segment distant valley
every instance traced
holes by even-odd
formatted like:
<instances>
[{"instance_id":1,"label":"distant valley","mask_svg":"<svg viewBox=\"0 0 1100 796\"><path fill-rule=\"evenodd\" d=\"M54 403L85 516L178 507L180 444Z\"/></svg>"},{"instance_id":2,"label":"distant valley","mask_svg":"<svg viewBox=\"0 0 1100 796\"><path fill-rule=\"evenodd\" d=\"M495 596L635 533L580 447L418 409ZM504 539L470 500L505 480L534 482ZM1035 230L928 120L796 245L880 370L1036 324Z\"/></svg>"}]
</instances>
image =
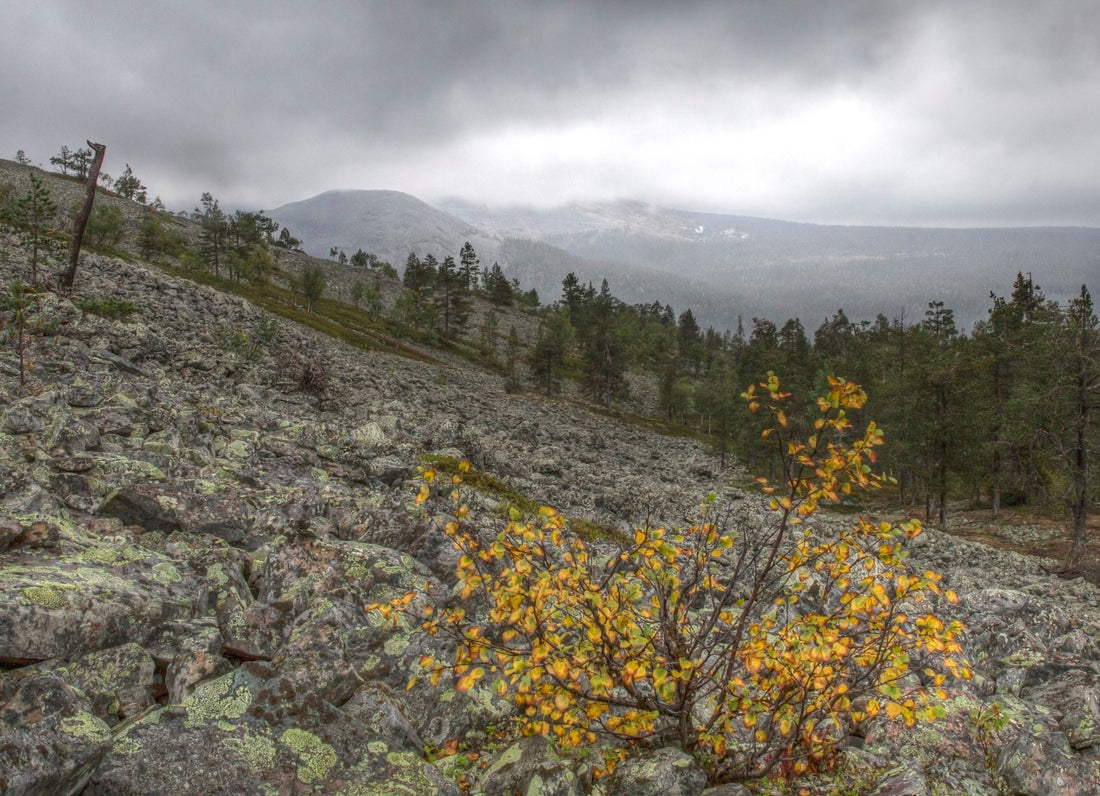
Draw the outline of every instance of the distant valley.
<instances>
[{"instance_id":1,"label":"distant valley","mask_svg":"<svg viewBox=\"0 0 1100 796\"><path fill-rule=\"evenodd\" d=\"M545 303L559 298L562 277L572 270L584 282L607 279L615 296L632 303L669 302L677 312L690 306L703 325L734 330L740 318L750 329L752 317L766 317L778 323L797 316L810 333L841 307L852 320L871 320L879 313L919 321L929 301L942 301L954 310L960 329L968 330L987 313L990 292L1008 294L1017 271L1031 272L1049 299L1065 301L1087 283L1095 292L1100 274L1100 229L1056 227L972 229L828 226L652 207L639 202L577 203L557 208L493 208L455 199L429 205L409 195L392 191L331 191L271 210L272 217L293 230L309 253L325 257L333 246L351 254L362 247L401 268L408 253L455 255L466 240L474 246L484 266L497 262L526 288L535 287Z\"/></svg>"}]
</instances>

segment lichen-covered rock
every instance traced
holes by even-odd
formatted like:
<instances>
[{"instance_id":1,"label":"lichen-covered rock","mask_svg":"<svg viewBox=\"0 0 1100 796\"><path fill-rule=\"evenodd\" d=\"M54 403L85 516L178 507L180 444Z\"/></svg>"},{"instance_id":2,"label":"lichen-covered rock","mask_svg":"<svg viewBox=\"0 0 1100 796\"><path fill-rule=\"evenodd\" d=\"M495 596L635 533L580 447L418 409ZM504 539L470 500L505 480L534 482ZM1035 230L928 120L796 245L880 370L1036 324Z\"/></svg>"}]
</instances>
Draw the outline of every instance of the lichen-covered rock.
<instances>
[{"instance_id":1,"label":"lichen-covered rock","mask_svg":"<svg viewBox=\"0 0 1100 796\"><path fill-rule=\"evenodd\" d=\"M261 659L270 660L284 640L284 634L290 617L287 612L265 603L256 603L242 569L242 563L229 555L221 555L212 558L206 569L206 579L212 605L224 643L225 653L244 660Z\"/></svg>"},{"instance_id":2,"label":"lichen-covered rock","mask_svg":"<svg viewBox=\"0 0 1100 796\"><path fill-rule=\"evenodd\" d=\"M325 598L301 614L290 631L289 639L279 649L272 660L273 664L302 691L313 691L329 702L339 705L347 701L362 682L350 657L348 647L349 638L369 628L362 605L356 605L346 600Z\"/></svg>"},{"instance_id":3,"label":"lichen-covered rock","mask_svg":"<svg viewBox=\"0 0 1100 796\"><path fill-rule=\"evenodd\" d=\"M631 758L619 764L601 789L603 796L700 796L706 787L706 777L691 757L678 748L667 747Z\"/></svg>"},{"instance_id":4,"label":"lichen-covered rock","mask_svg":"<svg viewBox=\"0 0 1100 796\"><path fill-rule=\"evenodd\" d=\"M516 793L525 796L583 796L582 784L569 761L562 760L554 750L552 742L547 737L528 737L520 740L495 756L475 783L474 793L480 796L511 796Z\"/></svg>"},{"instance_id":5,"label":"lichen-covered rock","mask_svg":"<svg viewBox=\"0 0 1100 796\"><path fill-rule=\"evenodd\" d=\"M1053 793L1062 796L1094 796L1100 789L1100 760L1071 754L1066 737L1059 732L1039 734L1023 732L1003 748L997 763L997 772L1007 787L1008 792L1022 796L1046 796Z\"/></svg>"},{"instance_id":6,"label":"lichen-covered rock","mask_svg":"<svg viewBox=\"0 0 1100 796\"><path fill-rule=\"evenodd\" d=\"M55 673L30 674L19 682L10 699L0 706L0 791L8 796L42 796L78 792L91 771L108 750L110 743L110 731L106 723L92 713L87 699Z\"/></svg>"},{"instance_id":7,"label":"lichen-covered rock","mask_svg":"<svg viewBox=\"0 0 1100 796\"><path fill-rule=\"evenodd\" d=\"M30 396L12 402L0 414L0 427L5 433L17 436L29 434L43 429L49 421L55 396L50 394L35 396Z\"/></svg>"},{"instance_id":8,"label":"lichen-covered rock","mask_svg":"<svg viewBox=\"0 0 1100 796\"><path fill-rule=\"evenodd\" d=\"M166 622L154 629L145 642L145 647L153 657L159 670L164 671L164 683L170 703L182 702L195 686L202 681L231 671L234 667L221 653L224 643L214 617L201 617L193 620Z\"/></svg>"},{"instance_id":9,"label":"lichen-covered rock","mask_svg":"<svg viewBox=\"0 0 1100 796\"><path fill-rule=\"evenodd\" d=\"M204 794L409 794L458 796L458 789L418 755L391 749L385 740L369 734L355 719L355 715L319 701L315 693L303 699L266 664L249 664L227 675L200 685L182 704L160 709L140 720L115 738L109 753L94 772L85 791L90 796L123 796L153 793Z\"/></svg>"},{"instance_id":10,"label":"lichen-covered rock","mask_svg":"<svg viewBox=\"0 0 1100 796\"><path fill-rule=\"evenodd\" d=\"M153 705L153 697L156 684L155 663L151 655L138 644L130 643L86 654L65 662L49 662L38 667L40 671L57 673L70 685L78 689L90 700L90 711L111 727L121 720L140 713Z\"/></svg>"},{"instance_id":11,"label":"lichen-covered rock","mask_svg":"<svg viewBox=\"0 0 1100 796\"><path fill-rule=\"evenodd\" d=\"M97 426L59 409L55 409L51 419L51 424L44 432L43 447L52 452L70 455L97 449L100 443L100 434Z\"/></svg>"},{"instance_id":12,"label":"lichen-covered rock","mask_svg":"<svg viewBox=\"0 0 1100 796\"><path fill-rule=\"evenodd\" d=\"M467 742L476 742L485 738L484 727L501 726L516 714L517 710L513 702L500 697L487 683L481 683L467 691L457 691L453 678L445 675L436 686L431 686L426 675L420 678L412 689L398 691L398 697L420 737L429 745L438 746L455 739ZM431 649L426 645L421 645L423 637L417 636L415 651Z\"/></svg>"},{"instance_id":13,"label":"lichen-covered rock","mask_svg":"<svg viewBox=\"0 0 1100 796\"><path fill-rule=\"evenodd\" d=\"M366 683L346 702L342 705L342 710L354 721L364 728L369 734L385 739L390 749L394 751L422 754L426 747L393 691L381 683Z\"/></svg>"},{"instance_id":14,"label":"lichen-covered rock","mask_svg":"<svg viewBox=\"0 0 1100 796\"><path fill-rule=\"evenodd\" d=\"M97 510L101 516L117 517L126 525L137 525L146 530L181 531L192 534L213 536L232 544L238 544L247 538L253 522L250 506L242 499L232 494L220 493L206 494L192 490L204 487L191 482L176 481L170 484L130 483L122 485L105 496Z\"/></svg>"},{"instance_id":15,"label":"lichen-covered rock","mask_svg":"<svg viewBox=\"0 0 1100 796\"><path fill-rule=\"evenodd\" d=\"M134 545L126 536L91 536L70 525L56 548L15 548L0 558L0 661L32 661L78 655L131 642L142 643L158 624L175 619L188 619L205 612L206 592L177 561Z\"/></svg>"},{"instance_id":16,"label":"lichen-covered rock","mask_svg":"<svg viewBox=\"0 0 1100 796\"><path fill-rule=\"evenodd\" d=\"M1026 697L1050 707L1059 715L1059 726L1066 736L1072 748L1077 751L1100 750L1100 676L1096 672L1073 669L1062 673L1058 673L1049 680L1026 691Z\"/></svg>"},{"instance_id":17,"label":"lichen-covered rock","mask_svg":"<svg viewBox=\"0 0 1100 796\"><path fill-rule=\"evenodd\" d=\"M180 530L181 523L169 496L157 485L137 483L125 485L114 490L106 496L98 510L100 516L117 518L126 526L138 526L147 531L161 531L168 532Z\"/></svg>"},{"instance_id":18,"label":"lichen-covered rock","mask_svg":"<svg viewBox=\"0 0 1100 796\"><path fill-rule=\"evenodd\" d=\"M704 790L703 796L751 796L750 791L742 785L735 783L727 783Z\"/></svg>"},{"instance_id":19,"label":"lichen-covered rock","mask_svg":"<svg viewBox=\"0 0 1100 796\"><path fill-rule=\"evenodd\" d=\"M1046 753L1052 765L1060 763L1070 750L1067 740L1059 730L1057 716L1050 709L1007 695L997 695L998 709L1005 722L1003 727L981 726L989 716L990 703L967 692L955 692L943 704L945 715L933 723L919 722L912 728L906 728L903 723L879 717L868 727L865 751L884 760L903 761L909 767L921 771L934 793L938 789L963 794L994 794L998 792L998 778L1023 757L1008 755L1007 749L1022 746L1033 760ZM1033 747L1027 739L1042 738L1041 748Z\"/></svg>"},{"instance_id":20,"label":"lichen-covered rock","mask_svg":"<svg viewBox=\"0 0 1100 796\"><path fill-rule=\"evenodd\" d=\"M932 796L927 779L921 770L902 765L898 770L892 771L883 777L873 790L872 796Z\"/></svg>"}]
</instances>

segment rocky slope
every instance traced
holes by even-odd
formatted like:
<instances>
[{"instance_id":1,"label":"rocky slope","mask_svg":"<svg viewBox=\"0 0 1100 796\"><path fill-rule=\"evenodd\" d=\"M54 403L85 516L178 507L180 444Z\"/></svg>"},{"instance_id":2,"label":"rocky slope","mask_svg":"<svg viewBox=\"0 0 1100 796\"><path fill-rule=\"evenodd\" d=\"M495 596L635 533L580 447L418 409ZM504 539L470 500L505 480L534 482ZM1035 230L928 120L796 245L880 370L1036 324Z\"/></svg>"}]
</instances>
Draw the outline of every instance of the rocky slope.
<instances>
[{"instance_id":1,"label":"rocky slope","mask_svg":"<svg viewBox=\"0 0 1100 796\"><path fill-rule=\"evenodd\" d=\"M573 403L507 393L500 378L469 368L365 353L272 318L243 300L118 259L90 257L77 277L77 297L132 301L139 310L128 323L88 314L48 291L32 297L27 385L21 387L15 347L5 342L0 358L0 792L19 794L257 793L458 794L461 786L485 794L699 794L706 780L690 758L674 749L651 750L593 785L590 761L561 756L543 739L499 740L513 708L488 692L404 685L434 641L404 626L388 628L364 606L415 590L423 602L445 599L453 561L435 515L415 505L416 471L425 461L466 459L519 494L610 529L649 519L677 523L712 489L736 503L738 521L751 523L763 514L757 498L738 492L705 448L586 412ZM979 676L952 693L943 722L917 730L878 720L850 744L837 774L796 784L815 792L898 794L1097 793L1100 780L1100 593L1082 580L1065 582L1046 574L1040 561L927 532L911 545L913 566L939 569L962 597L954 612L971 627L966 644ZM30 273L22 254L7 237L0 258L0 286ZM971 714L997 699L1010 721L983 737ZM470 494L476 508L490 514L507 496L502 489ZM744 793L742 786L723 785L711 794Z\"/></svg>"}]
</instances>

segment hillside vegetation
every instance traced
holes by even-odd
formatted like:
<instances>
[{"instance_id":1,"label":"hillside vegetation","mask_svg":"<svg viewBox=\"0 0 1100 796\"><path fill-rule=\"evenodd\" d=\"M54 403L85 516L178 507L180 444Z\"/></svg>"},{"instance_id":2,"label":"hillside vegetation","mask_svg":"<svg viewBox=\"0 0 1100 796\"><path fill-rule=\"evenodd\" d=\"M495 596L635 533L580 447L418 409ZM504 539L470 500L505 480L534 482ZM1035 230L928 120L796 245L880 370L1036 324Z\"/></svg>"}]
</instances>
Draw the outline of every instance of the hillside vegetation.
<instances>
[{"instance_id":1,"label":"hillside vegetation","mask_svg":"<svg viewBox=\"0 0 1100 796\"><path fill-rule=\"evenodd\" d=\"M1025 276L990 314L988 339L957 334L948 309L934 304L920 324L850 324L839 314L813 336L757 321L744 335L701 330L689 309L630 304L572 277L550 307L460 242L453 253L411 252L399 268L364 250L310 259L263 214L224 214L209 194L186 219L106 191L71 296L52 289L77 181L0 162L0 283L6 287L0 372L0 790L12 793L558 793L562 794L755 793L1094 793L1099 782L1100 594L1087 580L1055 577L1059 562L991 548L934 531L893 510L916 504L951 522L959 500L1056 502L1066 496L1092 499L1090 406L1094 318L1086 291L1069 308L1050 304ZM1028 426L1038 411L1069 425ZM945 452L963 451L975 477ZM860 496L877 483L881 502Z\"/></svg>"}]
</instances>

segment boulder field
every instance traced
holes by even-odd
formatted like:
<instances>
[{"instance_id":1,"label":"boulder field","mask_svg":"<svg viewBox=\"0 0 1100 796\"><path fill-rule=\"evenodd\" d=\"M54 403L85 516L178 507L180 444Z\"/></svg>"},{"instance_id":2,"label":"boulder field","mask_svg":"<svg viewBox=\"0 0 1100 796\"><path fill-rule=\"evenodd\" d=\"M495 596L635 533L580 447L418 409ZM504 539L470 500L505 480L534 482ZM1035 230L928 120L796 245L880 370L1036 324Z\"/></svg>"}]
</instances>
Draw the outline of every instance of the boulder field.
<instances>
[{"instance_id":1,"label":"boulder field","mask_svg":"<svg viewBox=\"0 0 1100 796\"><path fill-rule=\"evenodd\" d=\"M544 738L508 737L514 707L487 689L406 684L424 654L445 652L441 642L404 620L391 627L366 607L413 591L425 606L449 598L454 562L435 501L416 505L419 467L465 459L499 486L468 492L474 506L489 516L513 493L612 531L646 521L681 523L710 491L735 507L735 521L752 525L767 512L760 497L732 485L747 480L695 441L656 434L568 401L507 392L502 378L439 354L425 362L356 349L264 313L243 300L139 264L90 255L77 276L77 297L132 302L138 311L126 321L101 318L50 292L33 294L27 313L26 386L11 342L0 349L0 792L8 794L528 794L532 796L841 792L884 795L1100 794L1100 590L1084 580L1062 580L1047 572L1055 564L927 530L909 545L911 567L936 569L961 599L941 612L966 623L965 645L975 679L951 685L942 721L913 728L878 718L847 746L836 771L788 784L751 782L710 787L693 758L674 748L648 749L621 764L611 777L593 780L591 757L563 754ZM26 275L26 263L0 256L0 284ZM1005 721L985 721L995 701ZM821 515L823 529L844 519ZM303 377L321 370L325 384Z\"/></svg>"}]
</instances>

